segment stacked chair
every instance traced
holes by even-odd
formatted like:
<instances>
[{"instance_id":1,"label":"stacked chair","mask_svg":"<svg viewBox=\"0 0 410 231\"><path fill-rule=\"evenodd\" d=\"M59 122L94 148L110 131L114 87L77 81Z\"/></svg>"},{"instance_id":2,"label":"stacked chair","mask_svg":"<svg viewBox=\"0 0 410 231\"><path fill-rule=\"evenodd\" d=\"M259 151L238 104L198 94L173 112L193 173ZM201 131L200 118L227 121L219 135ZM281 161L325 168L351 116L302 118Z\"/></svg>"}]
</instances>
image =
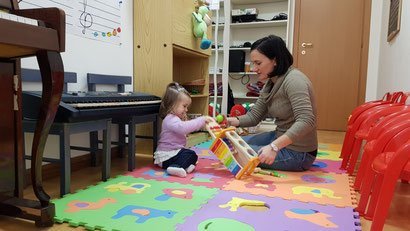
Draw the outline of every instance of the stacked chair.
<instances>
[{"instance_id":1,"label":"stacked chair","mask_svg":"<svg viewBox=\"0 0 410 231\"><path fill-rule=\"evenodd\" d=\"M354 109L349 119L341 153L342 162L341 169L345 169L349 175L353 175L356 168L356 163L359 157L363 141L366 141L361 156L361 160L356 175L355 181L353 187L361 193L358 207L355 209L365 218L373 221L371 230L374 231L382 230L387 217L391 201L393 197L397 180L401 179L404 184L410 182L410 106L405 105L408 95L401 92L396 92L392 94L388 93L380 100L374 101L366 103Z\"/></svg>"}]
</instances>

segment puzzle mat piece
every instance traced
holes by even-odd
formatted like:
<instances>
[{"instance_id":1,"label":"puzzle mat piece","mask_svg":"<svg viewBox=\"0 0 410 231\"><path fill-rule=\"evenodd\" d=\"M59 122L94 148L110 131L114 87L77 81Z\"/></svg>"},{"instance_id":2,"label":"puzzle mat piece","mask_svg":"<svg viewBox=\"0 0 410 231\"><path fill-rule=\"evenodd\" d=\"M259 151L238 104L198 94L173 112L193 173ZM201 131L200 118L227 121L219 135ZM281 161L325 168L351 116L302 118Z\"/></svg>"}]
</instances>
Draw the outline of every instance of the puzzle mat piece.
<instances>
[{"instance_id":1,"label":"puzzle mat piece","mask_svg":"<svg viewBox=\"0 0 410 231\"><path fill-rule=\"evenodd\" d=\"M312 171L331 172L335 173L340 174L346 173L346 170L344 170L340 169L341 163L341 161L336 161L321 159L316 159L312 166L309 170Z\"/></svg>"},{"instance_id":2,"label":"puzzle mat piece","mask_svg":"<svg viewBox=\"0 0 410 231\"><path fill-rule=\"evenodd\" d=\"M195 152L198 156L199 159L207 159L218 160L218 159L214 153L210 150L207 148L201 148L195 147L191 147L191 150L195 151Z\"/></svg>"},{"instance_id":3,"label":"puzzle mat piece","mask_svg":"<svg viewBox=\"0 0 410 231\"><path fill-rule=\"evenodd\" d=\"M163 230L174 230L175 224L180 223L186 216L191 215L193 211L199 208L217 193L218 189L212 189L201 186L185 185L177 183L162 182L127 176L120 176L107 181L72 194L68 194L60 199L52 200L56 208L56 214L55 218L56 222L67 222L73 226L83 226L89 229L118 230L158 230L158 226ZM110 203L104 202L109 198ZM78 209L71 209L76 206ZM112 218L117 215L117 219Z\"/></svg>"},{"instance_id":4,"label":"puzzle mat piece","mask_svg":"<svg viewBox=\"0 0 410 231\"><path fill-rule=\"evenodd\" d=\"M337 161L341 161L340 157L339 159L340 153L340 151L336 151L324 150L319 149L317 155L316 160L328 160Z\"/></svg>"},{"instance_id":5,"label":"puzzle mat piece","mask_svg":"<svg viewBox=\"0 0 410 231\"><path fill-rule=\"evenodd\" d=\"M149 167L144 167L136 170L132 172L125 174L136 177L141 177L147 179L154 179L160 181L177 182L183 184L189 184L214 188L221 188L230 180L234 179L234 175L230 172L217 160L204 159L200 159L195 169L192 173L188 174L185 178L174 176L168 175L165 170L153 165Z\"/></svg>"},{"instance_id":6,"label":"puzzle mat piece","mask_svg":"<svg viewBox=\"0 0 410 231\"><path fill-rule=\"evenodd\" d=\"M350 188L351 182L347 174L326 173L309 171L303 172L289 172L277 171L286 176L282 177L275 177L267 175L254 175L238 180L234 179L226 184L223 188L223 190L229 190L273 197L278 197L286 199L297 200L305 202L314 202L320 204L328 204L342 207L349 206L355 206L357 202L354 191Z\"/></svg>"},{"instance_id":7,"label":"puzzle mat piece","mask_svg":"<svg viewBox=\"0 0 410 231\"><path fill-rule=\"evenodd\" d=\"M207 149L210 149L211 144L212 146L213 139L209 139L211 140L208 140L199 144L198 144L192 147Z\"/></svg>"},{"instance_id":8,"label":"puzzle mat piece","mask_svg":"<svg viewBox=\"0 0 410 231\"><path fill-rule=\"evenodd\" d=\"M339 151L339 153L342 148L342 144L326 143L319 143L319 150L324 150L335 151Z\"/></svg>"},{"instance_id":9,"label":"puzzle mat piece","mask_svg":"<svg viewBox=\"0 0 410 231\"><path fill-rule=\"evenodd\" d=\"M177 230L206 230L200 228L205 226L207 230L302 230L310 230L314 231L321 230L360 230L360 220L358 214L354 212L352 207L339 208L334 206L300 202L295 200L286 200L279 198L274 198L228 191L220 191L215 197L211 199L198 210L194 212L192 216L186 218L184 223L177 225ZM238 200L232 198L239 198L239 201L245 202L248 200L256 202L263 202L266 206L243 206L237 207ZM236 225L236 229L232 229L232 225Z\"/></svg>"}]
</instances>

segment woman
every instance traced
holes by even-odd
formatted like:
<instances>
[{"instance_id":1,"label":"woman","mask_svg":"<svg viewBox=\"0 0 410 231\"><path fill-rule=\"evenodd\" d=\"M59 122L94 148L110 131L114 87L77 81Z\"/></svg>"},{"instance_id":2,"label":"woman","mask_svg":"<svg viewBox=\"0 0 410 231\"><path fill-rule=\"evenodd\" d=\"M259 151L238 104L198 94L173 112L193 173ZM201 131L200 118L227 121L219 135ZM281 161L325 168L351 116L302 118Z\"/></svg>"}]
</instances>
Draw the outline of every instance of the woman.
<instances>
[{"instance_id":1,"label":"woman","mask_svg":"<svg viewBox=\"0 0 410 231\"><path fill-rule=\"evenodd\" d=\"M258 40L252 44L250 56L252 62L254 66L254 70L258 75L258 80L266 82L257 101L250 111L245 115L237 117L229 117L228 120L229 125L236 126L249 127L254 126L267 117L275 118L277 129L273 131L245 137L244 139L259 155L260 167L269 169L289 171L304 171L310 168L316 157L318 144L317 139L316 122L316 104L311 82L302 72L291 66L293 63L293 58L288 50L284 41L279 37L271 35Z\"/></svg>"}]
</instances>

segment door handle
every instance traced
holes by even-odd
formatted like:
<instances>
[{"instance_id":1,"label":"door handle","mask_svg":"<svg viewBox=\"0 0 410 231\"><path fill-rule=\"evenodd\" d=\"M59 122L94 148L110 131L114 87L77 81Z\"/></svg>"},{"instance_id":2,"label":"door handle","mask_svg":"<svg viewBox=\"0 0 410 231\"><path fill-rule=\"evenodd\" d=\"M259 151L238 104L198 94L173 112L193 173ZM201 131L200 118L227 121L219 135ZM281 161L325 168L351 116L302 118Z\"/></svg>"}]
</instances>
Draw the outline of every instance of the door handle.
<instances>
[{"instance_id":1,"label":"door handle","mask_svg":"<svg viewBox=\"0 0 410 231\"><path fill-rule=\"evenodd\" d=\"M306 43L304 42L300 45L304 48L309 48L313 47L313 43L308 43L310 42Z\"/></svg>"}]
</instances>

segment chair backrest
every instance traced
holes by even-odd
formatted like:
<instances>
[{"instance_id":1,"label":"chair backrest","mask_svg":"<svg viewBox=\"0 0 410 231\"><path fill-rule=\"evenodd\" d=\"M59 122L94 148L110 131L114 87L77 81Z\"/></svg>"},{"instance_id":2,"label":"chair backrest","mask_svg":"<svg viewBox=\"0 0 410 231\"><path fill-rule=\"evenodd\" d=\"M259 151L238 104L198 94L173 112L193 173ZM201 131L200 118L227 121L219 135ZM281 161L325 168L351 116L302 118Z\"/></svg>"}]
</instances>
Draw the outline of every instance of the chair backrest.
<instances>
[{"instance_id":1,"label":"chair backrest","mask_svg":"<svg viewBox=\"0 0 410 231\"><path fill-rule=\"evenodd\" d=\"M396 151L406 142L410 139L410 127L408 127L396 134L386 145L384 151L386 152L392 151Z\"/></svg>"},{"instance_id":2,"label":"chair backrest","mask_svg":"<svg viewBox=\"0 0 410 231\"><path fill-rule=\"evenodd\" d=\"M42 82L42 80L40 70L36 69L30 69L22 68L21 72L22 78L22 82ZM63 93L67 93L68 89L68 83L76 83L77 81L77 74L74 72L64 72L64 84Z\"/></svg>"},{"instance_id":3,"label":"chair backrest","mask_svg":"<svg viewBox=\"0 0 410 231\"><path fill-rule=\"evenodd\" d=\"M408 95L403 93L404 92L395 92L393 93L387 92L383 97L381 100L378 100L367 102L359 106L354 109L349 117L348 121L348 125L352 125L361 114L365 112L369 109L378 106L385 104L392 104L401 105L405 104Z\"/></svg>"},{"instance_id":4,"label":"chair backrest","mask_svg":"<svg viewBox=\"0 0 410 231\"><path fill-rule=\"evenodd\" d=\"M388 150L388 145L392 138L409 128L410 128L410 119L393 124L387 129L381 132L381 133L375 140L375 142L373 150L378 153L380 153L391 150L398 146L394 146L393 142L390 147L391 149ZM408 133L404 133L405 136ZM396 137L399 138L401 137Z\"/></svg>"},{"instance_id":5,"label":"chair backrest","mask_svg":"<svg viewBox=\"0 0 410 231\"><path fill-rule=\"evenodd\" d=\"M375 139L382 133L386 130L387 130L393 125L406 120L410 120L410 109L404 109L406 110L399 111L389 115L382 118L372 125L370 129L369 128L369 133L367 141L369 141Z\"/></svg>"},{"instance_id":6,"label":"chair backrest","mask_svg":"<svg viewBox=\"0 0 410 231\"><path fill-rule=\"evenodd\" d=\"M117 85L117 92L125 92L125 85L127 84L131 84L132 82L132 77L128 76L107 75L89 73L87 75L87 79L88 91L96 91L96 85L98 84L113 85Z\"/></svg>"},{"instance_id":7,"label":"chair backrest","mask_svg":"<svg viewBox=\"0 0 410 231\"><path fill-rule=\"evenodd\" d=\"M360 126L360 129L367 129L381 119L385 117L394 113L406 110L410 110L410 106L402 105L391 105L393 106L383 108L375 111L364 120Z\"/></svg>"}]
</instances>

